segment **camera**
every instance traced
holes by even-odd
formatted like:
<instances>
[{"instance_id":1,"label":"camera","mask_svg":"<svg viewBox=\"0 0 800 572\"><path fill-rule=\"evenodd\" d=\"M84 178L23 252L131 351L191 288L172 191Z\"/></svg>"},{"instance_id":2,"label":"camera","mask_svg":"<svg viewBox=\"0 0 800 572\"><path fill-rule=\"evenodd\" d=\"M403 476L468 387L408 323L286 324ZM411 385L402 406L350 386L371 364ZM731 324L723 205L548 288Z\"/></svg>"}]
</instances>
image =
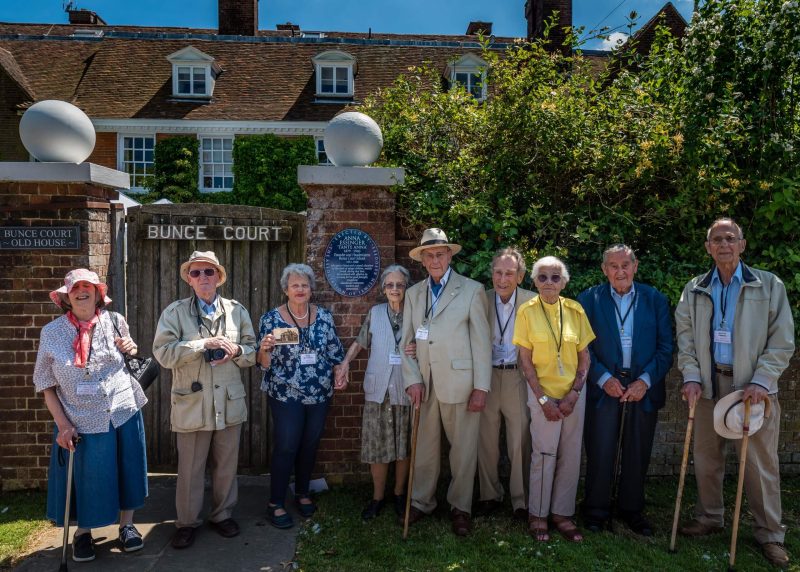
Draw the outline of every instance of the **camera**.
<instances>
[{"instance_id":1,"label":"camera","mask_svg":"<svg viewBox=\"0 0 800 572\"><path fill-rule=\"evenodd\" d=\"M225 358L226 352L221 348L209 348L204 351L204 358L206 362L217 361Z\"/></svg>"}]
</instances>

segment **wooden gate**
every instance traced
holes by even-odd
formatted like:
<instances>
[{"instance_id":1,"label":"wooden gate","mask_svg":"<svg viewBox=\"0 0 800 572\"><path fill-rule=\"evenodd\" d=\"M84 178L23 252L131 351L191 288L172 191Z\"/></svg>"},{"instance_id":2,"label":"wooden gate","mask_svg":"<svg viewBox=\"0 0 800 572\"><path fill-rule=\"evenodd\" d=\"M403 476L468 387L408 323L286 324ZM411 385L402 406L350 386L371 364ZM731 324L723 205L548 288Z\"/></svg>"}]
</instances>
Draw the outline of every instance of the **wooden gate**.
<instances>
[{"instance_id":1,"label":"wooden gate","mask_svg":"<svg viewBox=\"0 0 800 572\"><path fill-rule=\"evenodd\" d=\"M280 304L284 298L279 284L280 274L286 263L305 261L305 216L295 213L257 207L203 204L170 204L135 207L128 210L127 314L134 340L150 355L157 322L162 311L173 302L191 295L191 288L180 278L179 267L195 251L214 251L227 271L228 280L219 290L220 295L238 300L248 310L257 333L259 317L266 311ZM154 470L175 470L177 463L176 439L170 428L170 406L171 372L163 368L161 376L147 392L149 402L144 409L148 462ZM269 418L265 395L260 389L261 376L257 366L242 372L248 400L248 420L243 428L239 459L240 470L246 472L265 472L270 458Z\"/></svg>"}]
</instances>

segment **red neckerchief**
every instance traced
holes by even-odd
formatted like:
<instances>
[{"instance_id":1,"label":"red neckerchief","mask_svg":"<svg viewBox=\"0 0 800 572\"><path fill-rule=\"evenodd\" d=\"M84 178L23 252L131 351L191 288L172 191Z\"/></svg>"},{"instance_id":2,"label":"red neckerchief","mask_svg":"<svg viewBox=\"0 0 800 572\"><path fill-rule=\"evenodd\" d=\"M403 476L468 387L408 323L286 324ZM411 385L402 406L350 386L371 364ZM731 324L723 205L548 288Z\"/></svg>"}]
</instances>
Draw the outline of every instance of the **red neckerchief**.
<instances>
[{"instance_id":1,"label":"red neckerchief","mask_svg":"<svg viewBox=\"0 0 800 572\"><path fill-rule=\"evenodd\" d=\"M78 329L78 333L73 343L73 347L75 351L74 365L79 368L85 368L89 353L91 342L91 334L92 330L99 320L99 310L96 310L95 315L88 321L79 321L70 310L66 315L71 324Z\"/></svg>"}]
</instances>

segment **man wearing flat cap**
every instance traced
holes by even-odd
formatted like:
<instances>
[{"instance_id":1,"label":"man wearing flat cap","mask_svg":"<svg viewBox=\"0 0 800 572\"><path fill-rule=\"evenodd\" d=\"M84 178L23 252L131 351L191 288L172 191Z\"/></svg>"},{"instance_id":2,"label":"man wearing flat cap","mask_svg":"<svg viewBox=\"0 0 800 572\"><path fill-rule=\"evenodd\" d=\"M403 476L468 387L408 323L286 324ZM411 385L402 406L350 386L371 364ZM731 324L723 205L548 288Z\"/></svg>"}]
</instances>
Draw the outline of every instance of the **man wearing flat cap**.
<instances>
[{"instance_id":1,"label":"man wearing flat cap","mask_svg":"<svg viewBox=\"0 0 800 572\"><path fill-rule=\"evenodd\" d=\"M714 431L714 403L736 390L743 389L742 400L750 400L753 406L769 400L772 412L758 431L749 440L744 486L750 509L754 518L754 535L768 561L778 567L788 567L789 557L784 545L785 527L782 523L779 468L777 449L781 413L778 401L778 382L794 351L794 323L784 284L774 274L753 268L743 263L740 257L746 246L741 227L728 217L714 221L708 230L705 248L714 261L712 269L690 281L685 287L675 313L678 350L678 365L683 376L683 394L690 406L696 402L695 419L694 460L698 497L693 520L681 526L680 534L695 537L720 532L724 526L722 485L725 468L725 438ZM738 456L741 449L741 439L733 442Z\"/></svg>"},{"instance_id":2,"label":"man wearing flat cap","mask_svg":"<svg viewBox=\"0 0 800 572\"><path fill-rule=\"evenodd\" d=\"M482 285L455 272L450 266L451 258L461 250L460 245L451 243L442 229L432 228L424 232L419 246L411 250L410 256L425 267L429 277L410 288L407 293L403 319L403 346L416 342L416 359L403 355L403 376L406 390L420 417L411 508L409 522L414 523L437 508L435 496L441 461L440 445L443 428L450 445L449 462L452 476L447 496L451 511L453 533L459 536L467 536L471 528L470 517L476 468L480 418L491 383L491 331L488 324L486 295Z\"/></svg>"},{"instance_id":3,"label":"man wearing flat cap","mask_svg":"<svg viewBox=\"0 0 800 572\"><path fill-rule=\"evenodd\" d=\"M236 476L241 425L247 419L246 394L240 371L255 364L256 340L250 317L246 309L236 301L218 296L217 289L227 280L226 272L214 253L195 251L180 269L181 278L191 286L191 297L171 303L161 314L153 342L153 354L161 365L172 370L171 411L171 429L177 433L178 475L176 492L177 530L171 542L174 548L187 548L193 543L196 528L202 524L199 514L203 504L205 467L210 455L212 485L212 504L208 522L224 537L236 536L240 529L231 516L238 494Z\"/></svg>"}]
</instances>

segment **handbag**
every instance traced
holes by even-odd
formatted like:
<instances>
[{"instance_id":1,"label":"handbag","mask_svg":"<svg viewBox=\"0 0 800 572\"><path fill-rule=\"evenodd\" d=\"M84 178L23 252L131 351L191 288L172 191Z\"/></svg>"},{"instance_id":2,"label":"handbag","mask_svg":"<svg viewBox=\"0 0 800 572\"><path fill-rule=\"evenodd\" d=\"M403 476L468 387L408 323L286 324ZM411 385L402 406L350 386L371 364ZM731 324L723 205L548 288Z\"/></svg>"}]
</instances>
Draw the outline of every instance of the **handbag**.
<instances>
[{"instance_id":1,"label":"handbag","mask_svg":"<svg viewBox=\"0 0 800 572\"><path fill-rule=\"evenodd\" d=\"M152 357L140 357L130 356L127 354L123 354L126 368L131 376L138 382L144 391L156 380L160 373L160 366L156 360ZM114 327L118 336L122 337L118 325L118 318L116 312L109 312Z\"/></svg>"}]
</instances>

